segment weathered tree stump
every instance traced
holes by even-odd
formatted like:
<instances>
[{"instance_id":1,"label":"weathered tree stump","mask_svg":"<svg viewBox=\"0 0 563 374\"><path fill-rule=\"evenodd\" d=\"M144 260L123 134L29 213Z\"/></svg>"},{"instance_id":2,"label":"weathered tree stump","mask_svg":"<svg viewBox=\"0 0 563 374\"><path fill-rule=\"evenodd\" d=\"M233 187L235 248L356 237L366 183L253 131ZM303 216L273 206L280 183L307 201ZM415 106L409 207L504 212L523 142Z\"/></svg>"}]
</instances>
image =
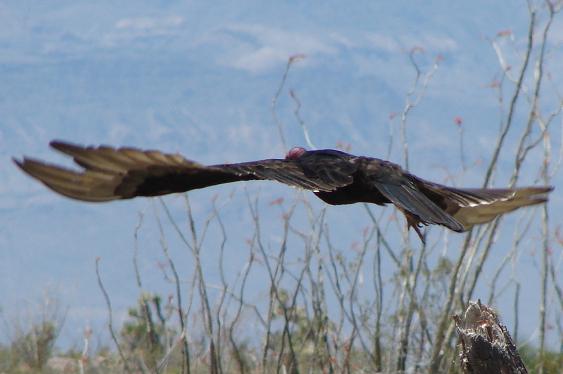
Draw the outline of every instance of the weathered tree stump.
<instances>
[{"instance_id":1,"label":"weathered tree stump","mask_svg":"<svg viewBox=\"0 0 563 374\"><path fill-rule=\"evenodd\" d=\"M477 302L471 302L463 317L454 316L458 334L461 340L461 366L464 374L525 374L527 371L518 353L511 337L507 329L501 322L492 310L478 300Z\"/></svg>"}]
</instances>

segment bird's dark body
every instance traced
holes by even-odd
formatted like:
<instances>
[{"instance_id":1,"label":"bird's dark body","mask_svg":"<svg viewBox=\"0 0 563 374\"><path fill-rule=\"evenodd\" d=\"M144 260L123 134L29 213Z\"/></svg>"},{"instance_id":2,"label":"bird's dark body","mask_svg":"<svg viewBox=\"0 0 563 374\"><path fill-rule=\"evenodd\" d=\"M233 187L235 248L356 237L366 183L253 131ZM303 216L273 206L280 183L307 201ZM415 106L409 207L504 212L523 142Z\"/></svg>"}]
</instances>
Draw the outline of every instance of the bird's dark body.
<instances>
[{"instance_id":1,"label":"bird's dark body","mask_svg":"<svg viewBox=\"0 0 563 374\"><path fill-rule=\"evenodd\" d=\"M339 151L324 151L308 151L307 156L314 160L319 157L325 158L328 153L332 157L339 159L339 162L334 162L335 169L339 171L336 177L332 174L333 179L342 179L341 173L351 177L351 183L340 186L334 191L314 191L315 195L325 202L332 205L341 205L359 203L373 203L379 205L384 205L392 202L384 196L372 181L385 179L385 169L393 170L393 172L403 172L400 166L390 163L387 165L381 160L373 158L363 157L355 157Z\"/></svg>"},{"instance_id":2,"label":"bird's dark body","mask_svg":"<svg viewBox=\"0 0 563 374\"><path fill-rule=\"evenodd\" d=\"M76 172L25 157L23 162L14 160L21 169L55 191L68 197L85 201L98 202L133 198L139 196L155 196L188 191L231 182L258 180L271 180L313 191L316 196L330 205L369 203L380 205L392 203L406 216L409 227L413 227L420 236L419 225L435 224L444 226L454 231L463 232L474 225L488 222L500 214L528 205L538 204L547 201L545 195L553 189L549 186L502 189L457 189L424 180L402 169L399 165L380 159L358 156L335 150L322 150L308 151L299 147L291 149L285 159L271 159L242 163L205 166L176 154L172 155L154 151L141 151L133 148L85 147L55 141L50 144L56 149L73 157L76 163L84 168L84 172Z\"/></svg>"}]
</instances>

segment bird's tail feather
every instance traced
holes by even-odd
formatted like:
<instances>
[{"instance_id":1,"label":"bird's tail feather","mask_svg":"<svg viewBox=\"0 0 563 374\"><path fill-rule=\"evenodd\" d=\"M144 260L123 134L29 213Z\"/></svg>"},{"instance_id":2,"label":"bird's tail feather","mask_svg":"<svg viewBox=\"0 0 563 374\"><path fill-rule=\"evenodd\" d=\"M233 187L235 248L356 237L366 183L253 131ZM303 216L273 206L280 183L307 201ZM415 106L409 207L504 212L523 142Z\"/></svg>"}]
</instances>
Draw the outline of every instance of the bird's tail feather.
<instances>
[{"instance_id":1,"label":"bird's tail feather","mask_svg":"<svg viewBox=\"0 0 563 374\"><path fill-rule=\"evenodd\" d=\"M501 214L507 213L522 207L544 203L548 201L546 194L551 191L554 187L526 187L509 190L481 189L471 189L461 190L478 198L483 198L481 203L476 205L474 204L463 206L452 216L467 229L477 224L481 224L489 222ZM483 197L493 195L498 192L500 194L509 191L509 195L495 199L490 199L493 201L485 201Z\"/></svg>"}]
</instances>

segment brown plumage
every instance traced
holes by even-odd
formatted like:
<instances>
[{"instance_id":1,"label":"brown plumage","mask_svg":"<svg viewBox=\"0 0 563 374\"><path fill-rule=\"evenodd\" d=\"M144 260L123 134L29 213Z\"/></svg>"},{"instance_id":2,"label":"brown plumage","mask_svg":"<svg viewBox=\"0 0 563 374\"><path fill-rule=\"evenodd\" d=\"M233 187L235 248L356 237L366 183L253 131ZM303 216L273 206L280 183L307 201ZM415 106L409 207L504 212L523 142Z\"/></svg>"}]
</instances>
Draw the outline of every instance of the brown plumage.
<instances>
[{"instance_id":1,"label":"brown plumage","mask_svg":"<svg viewBox=\"0 0 563 374\"><path fill-rule=\"evenodd\" d=\"M317 196L328 204L337 205L363 202L381 205L392 203L406 216L408 227L413 227L422 240L419 226L431 224L441 225L457 232L463 232L475 225L489 222L499 215L521 207L547 202L546 194L554 188L549 186L502 189L453 188L424 180L404 170L400 166L390 162L374 158L354 156L340 151L330 150L307 151L299 147L293 148L284 159L270 159L243 163L206 166L186 159L178 154L165 154L158 151L143 151L132 148L84 147L54 140L50 146L61 152L73 157L75 162L86 170L77 172L26 157L21 161L14 159L15 163L25 172L59 194L82 201L100 202L144 196L155 196L187 191L230 182L256 180L271 180L313 191Z\"/></svg>"}]
</instances>

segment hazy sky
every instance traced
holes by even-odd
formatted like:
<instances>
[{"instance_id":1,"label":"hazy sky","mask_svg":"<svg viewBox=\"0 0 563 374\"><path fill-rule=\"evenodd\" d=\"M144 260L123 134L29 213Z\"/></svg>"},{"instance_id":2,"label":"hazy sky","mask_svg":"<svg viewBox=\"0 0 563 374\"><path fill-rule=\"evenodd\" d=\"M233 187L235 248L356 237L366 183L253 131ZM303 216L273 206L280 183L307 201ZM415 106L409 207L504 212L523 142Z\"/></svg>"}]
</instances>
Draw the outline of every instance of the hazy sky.
<instances>
[{"instance_id":1,"label":"hazy sky","mask_svg":"<svg viewBox=\"0 0 563 374\"><path fill-rule=\"evenodd\" d=\"M105 282L118 314L134 304L138 296L131 263L134 230L142 210L153 211L148 199L97 205L80 203L59 197L21 173L9 159L24 154L70 164L47 147L51 139L59 138L82 144L122 145L176 152L206 164L283 157L284 152L270 107L290 55L303 54L307 57L292 66L277 104L277 114L284 127L287 146L308 146L294 114L297 105L288 92L292 88L302 104L300 114L316 148L334 148L339 141L352 146L351 153L387 158L391 115L403 109L407 92L416 77L406 52L416 47L424 51L414 54L423 74L431 70L437 56L443 57L420 105L409 114L410 172L442 183L448 177L443 167L456 173L460 170L458 131L453 117L463 118L468 162L489 157L500 122L497 98L489 86L501 71L494 49L483 37L493 37L502 30L513 30L514 43L523 49L529 15L525 1L424 2L416 1L297 2L293 1L181 2L153 1L47 1L0 1L0 248L0 300L7 311L17 302L35 300L48 285L71 304L66 331L62 335L68 340L76 339L89 323L102 330L107 312L95 279L94 262L98 256ZM147 219L140 264L147 283L163 293L169 292L155 264L162 260L155 223ZM347 207L338 213L347 246L368 222L360 208ZM202 221L210 212L210 201L215 194L225 201L235 185L191 194L195 216ZM236 186L235 201L223 212L232 225L246 223L243 186ZM291 189L265 183L259 187L263 202L282 196L293 197ZM395 118L390 159L403 164L398 122ZM473 179L480 185L485 169L475 166L462 183L468 187ZM510 37L498 41L507 52L507 64L519 66L518 55L509 52ZM167 199L177 215L182 216L183 200L175 196ZM562 202L556 190L551 204L556 222ZM562 66L552 66L554 83L563 86ZM555 23L552 35L563 35L562 23ZM498 185L506 184L507 174L499 172ZM529 174L520 184L532 183L536 175ZM236 271L239 261L233 257L232 270ZM512 162L509 151L501 162Z\"/></svg>"}]
</instances>

